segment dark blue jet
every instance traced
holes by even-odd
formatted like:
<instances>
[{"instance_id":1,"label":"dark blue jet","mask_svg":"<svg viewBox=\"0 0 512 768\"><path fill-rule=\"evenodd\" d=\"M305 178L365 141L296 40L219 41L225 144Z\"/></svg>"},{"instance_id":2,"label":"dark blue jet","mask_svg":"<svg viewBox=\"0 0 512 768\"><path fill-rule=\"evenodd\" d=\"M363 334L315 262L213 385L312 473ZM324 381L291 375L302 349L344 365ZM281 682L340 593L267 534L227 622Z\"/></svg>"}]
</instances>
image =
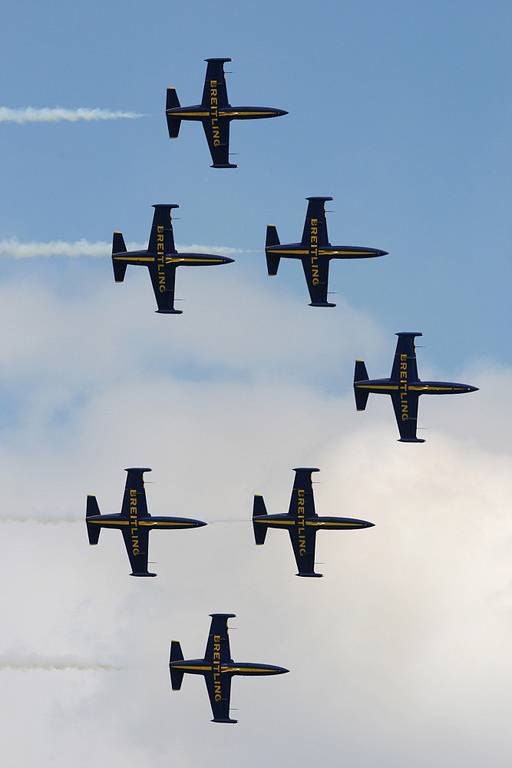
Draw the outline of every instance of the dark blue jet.
<instances>
[{"instance_id":1,"label":"dark blue jet","mask_svg":"<svg viewBox=\"0 0 512 768\"><path fill-rule=\"evenodd\" d=\"M319 307L333 307L336 305L327 301L330 259L351 259L370 258L387 255L386 251L368 247L331 245L328 238L325 210L325 202L334 199L331 197L308 197L308 207L301 242L281 245L275 225L267 225L265 251L269 276L276 276L281 258L301 259L302 264L311 300L310 306Z\"/></svg>"},{"instance_id":2,"label":"dark blue jet","mask_svg":"<svg viewBox=\"0 0 512 768\"><path fill-rule=\"evenodd\" d=\"M203 521L186 518L174 517L152 516L148 513L143 478L143 474L152 470L148 468L128 468L125 490L120 514L101 515L96 497L91 495L87 496L86 520L89 543L93 545L97 544L102 527L117 529L122 532L125 545L132 569L131 576L150 577L157 575L147 571L148 559L149 534L151 530L195 528L207 525Z\"/></svg>"},{"instance_id":3,"label":"dark blue jet","mask_svg":"<svg viewBox=\"0 0 512 768\"><path fill-rule=\"evenodd\" d=\"M294 482L288 514L267 515L266 509L263 497L259 495L254 495L253 512L253 526L256 544L263 545L268 528L285 529L289 533L298 570L297 576L312 577L322 577L314 571L316 535L319 530L352 530L373 527L373 523L358 519L334 517L320 517L316 514L312 486L311 473L320 471L315 468L296 468Z\"/></svg>"},{"instance_id":4,"label":"dark blue jet","mask_svg":"<svg viewBox=\"0 0 512 768\"><path fill-rule=\"evenodd\" d=\"M203 676L205 680L213 715L212 722L229 723L238 722L230 717L230 705L231 683L232 677L236 675L249 676L276 675L290 671L278 666L248 662L234 662L231 656L227 623L229 618L235 617L235 614L211 614L212 619L204 659L184 660L179 641L171 641L169 666L172 690L180 690L184 674L189 673Z\"/></svg>"},{"instance_id":5,"label":"dark blue jet","mask_svg":"<svg viewBox=\"0 0 512 768\"><path fill-rule=\"evenodd\" d=\"M365 410L369 393L390 395L400 435L400 442L422 443L426 441L416 436L417 425L418 403L420 395L436 395L457 394L477 391L477 387L464 384L449 382L421 381L418 375L414 338L423 334L419 332L397 332L398 340L390 378L370 380L363 360L359 360L355 362L354 389L357 411Z\"/></svg>"},{"instance_id":6,"label":"dark blue jet","mask_svg":"<svg viewBox=\"0 0 512 768\"><path fill-rule=\"evenodd\" d=\"M175 276L177 268L183 266L206 266L232 263L233 259L217 255L198 253L178 253L175 248L171 215L171 209L180 207L176 204L156 204L149 242L147 250L127 252L122 232L115 232L113 236L112 257L114 276L116 282L123 282L127 266L131 265L148 267L158 308L157 313L176 314L183 313L174 307L175 293Z\"/></svg>"},{"instance_id":7,"label":"dark blue jet","mask_svg":"<svg viewBox=\"0 0 512 768\"><path fill-rule=\"evenodd\" d=\"M265 107L234 107L229 104L225 79L224 62L230 62L231 58L210 58L205 60L208 63L201 104L187 107L181 107L174 87L167 88L166 114L168 129L170 138L176 138L179 133L180 125L182 120L189 120L201 122L203 126L213 162L212 168L237 168L236 164L229 163L229 137L230 121L235 120L260 119L281 116L288 113L283 110Z\"/></svg>"}]
</instances>

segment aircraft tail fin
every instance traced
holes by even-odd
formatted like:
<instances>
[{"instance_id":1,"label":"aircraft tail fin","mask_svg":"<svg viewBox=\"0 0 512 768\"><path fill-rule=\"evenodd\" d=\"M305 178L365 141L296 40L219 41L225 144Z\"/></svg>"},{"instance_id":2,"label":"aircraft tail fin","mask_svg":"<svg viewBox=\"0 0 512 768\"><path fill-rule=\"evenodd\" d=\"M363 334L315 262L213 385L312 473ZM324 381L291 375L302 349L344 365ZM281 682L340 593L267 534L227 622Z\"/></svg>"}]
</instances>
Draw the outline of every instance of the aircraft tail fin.
<instances>
[{"instance_id":1,"label":"aircraft tail fin","mask_svg":"<svg viewBox=\"0 0 512 768\"><path fill-rule=\"evenodd\" d=\"M180 644L178 641L172 641L170 648L170 657L169 661L170 667L170 674L172 690L180 690L184 674L184 672L171 666L172 661L181 661L184 659Z\"/></svg>"},{"instance_id":2,"label":"aircraft tail fin","mask_svg":"<svg viewBox=\"0 0 512 768\"><path fill-rule=\"evenodd\" d=\"M273 276L277 274L280 258L279 254L266 252L268 276ZM268 225L266 233L266 248L280 244L280 242L276 227L273 225Z\"/></svg>"},{"instance_id":3,"label":"aircraft tail fin","mask_svg":"<svg viewBox=\"0 0 512 768\"><path fill-rule=\"evenodd\" d=\"M87 529L89 542L92 546L98 543L99 537L101 530L101 526L87 522L87 518L94 516L99 516L101 513L95 496L89 494L87 497L86 515Z\"/></svg>"},{"instance_id":4,"label":"aircraft tail fin","mask_svg":"<svg viewBox=\"0 0 512 768\"><path fill-rule=\"evenodd\" d=\"M369 391L360 389L356 386L356 382L367 381L370 379L369 378L365 364L363 360L357 360L355 364L354 377L354 391L357 411L365 410L369 394Z\"/></svg>"},{"instance_id":5,"label":"aircraft tail fin","mask_svg":"<svg viewBox=\"0 0 512 768\"><path fill-rule=\"evenodd\" d=\"M113 236L112 253L112 260L115 282L123 282L126 270L127 264L126 262L118 261L114 258L115 255L125 253L127 251L123 236L121 232L114 232Z\"/></svg>"},{"instance_id":6,"label":"aircraft tail fin","mask_svg":"<svg viewBox=\"0 0 512 768\"><path fill-rule=\"evenodd\" d=\"M166 114L169 138L177 138L179 133L181 122L178 115L168 114L168 110L181 107L176 91L172 86L167 89L166 104Z\"/></svg>"},{"instance_id":7,"label":"aircraft tail fin","mask_svg":"<svg viewBox=\"0 0 512 768\"><path fill-rule=\"evenodd\" d=\"M256 522L256 518L260 518L268 515L263 497L259 495L255 495L253 505L253 527L256 544L263 545L265 541L266 535L268 528L264 521Z\"/></svg>"}]
</instances>

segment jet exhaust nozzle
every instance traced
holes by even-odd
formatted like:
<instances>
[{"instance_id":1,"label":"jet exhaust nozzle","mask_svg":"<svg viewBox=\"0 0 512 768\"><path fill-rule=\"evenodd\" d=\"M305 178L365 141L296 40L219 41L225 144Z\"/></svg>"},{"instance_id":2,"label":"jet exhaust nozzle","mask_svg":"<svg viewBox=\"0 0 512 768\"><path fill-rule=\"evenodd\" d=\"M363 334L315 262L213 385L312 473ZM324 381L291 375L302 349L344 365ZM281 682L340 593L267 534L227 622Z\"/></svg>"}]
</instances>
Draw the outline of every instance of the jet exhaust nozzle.
<instances>
[{"instance_id":1,"label":"jet exhaust nozzle","mask_svg":"<svg viewBox=\"0 0 512 768\"><path fill-rule=\"evenodd\" d=\"M170 675L172 690L180 690L184 674L184 672L171 666L172 662L177 661L181 661L184 659L179 641L172 641L170 648L170 657L169 661L170 669Z\"/></svg>"},{"instance_id":2,"label":"jet exhaust nozzle","mask_svg":"<svg viewBox=\"0 0 512 768\"><path fill-rule=\"evenodd\" d=\"M254 518L259 518L267 516L267 511L263 497L259 495L255 495L253 505L253 527L256 545L263 545L265 541L266 535L268 528L264 522L256 522Z\"/></svg>"},{"instance_id":3,"label":"jet exhaust nozzle","mask_svg":"<svg viewBox=\"0 0 512 768\"><path fill-rule=\"evenodd\" d=\"M96 516L100 516L100 509L96 497L92 495L87 495L86 516L86 523L88 517ZM92 546L98 543L101 530L101 526L87 523L87 530L89 542Z\"/></svg>"}]
</instances>

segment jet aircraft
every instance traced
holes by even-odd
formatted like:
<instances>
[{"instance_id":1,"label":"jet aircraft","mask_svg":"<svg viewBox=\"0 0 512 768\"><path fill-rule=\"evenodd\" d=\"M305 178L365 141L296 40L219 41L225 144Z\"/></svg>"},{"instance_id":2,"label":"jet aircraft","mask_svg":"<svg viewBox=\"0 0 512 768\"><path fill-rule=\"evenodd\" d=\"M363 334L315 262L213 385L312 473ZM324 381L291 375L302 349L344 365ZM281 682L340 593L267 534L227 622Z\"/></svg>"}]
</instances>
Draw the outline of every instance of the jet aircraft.
<instances>
[{"instance_id":1,"label":"jet aircraft","mask_svg":"<svg viewBox=\"0 0 512 768\"><path fill-rule=\"evenodd\" d=\"M169 666L172 690L180 690L184 673L200 675L204 677L213 715L212 722L229 723L235 723L238 721L230 718L230 705L231 683L232 677L236 675L250 676L274 675L289 672L285 668L273 665L244 662L234 662L231 656L227 623L236 614L225 614L215 613L210 615L212 619L204 659L184 660L179 641L171 641Z\"/></svg>"},{"instance_id":2,"label":"jet aircraft","mask_svg":"<svg viewBox=\"0 0 512 768\"><path fill-rule=\"evenodd\" d=\"M87 496L86 520L89 543L93 545L97 544L102 527L118 529L122 532L125 545L132 569L131 576L152 577L157 575L147 571L148 561L149 531L153 530L191 528L195 528L207 525L203 521L186 518L174 517L151 516L148 512L143 477L144 473L152 470L148 468L128 468L121 513L115 514L101 515L95 495Z\"/></svg>"},{"instance_id":3,"label":"jet aircraft","mask_svg":"<svg viewBox=\"0 0 512 768\"><path fill-rule=\"evenodd\" d=\"M350 530L373 527L373 523L358 519L333 517L320 517L316 514L312 486L311 473L320 471L315 468L296 468L293 487L288 514L268 515L266 509L263 497L259 495L254 496L252 520L256 544L263 545L268 528L286 529L289 533L298 570L297 576L310 577L319 577L323 575L314 571L316 534L320 530Z\"/></svg>"},{"instance_id":4,"label":"jet aircraft","mask_svg":"<svg viewBox=\"0 0 512 768\"><path fill-rule=\"evenodd\" d=\"M207 64L207 69L201 104L187 107L181 107L174 87L167 88L166 111L167 124L170 138L177 138L182 120L198 121L202 123L210 151L213 163L211 167L216 168L234 168L238 166L229 162L229 139L230 121L235 120L260 119L281 116L288 113L283 110L265 107L234 107L229 104L225 79L224 62L230 62L231 58L210 58L205 60Z\"/></svg>"},{"instance_id":5,"label":"jet aircraft","mask_svg":"<svg viewBox=\"0 0 512 768\"><path fill-rule=\"evenodd\" d=\"M156 204L149 242L147 250L135 251L127 251L122 233L115 231L113 236L112 259L115 282L123 282L127 266L131 265L148 267L158 308L157 313L180 314L183 312L174 308L175 294L175 278L176 268L180 266L199 266L220 265L233 262L233 259L217 255L197 253L178 253L175 248L171 215L171 209L180 207L175 204Z\"/></svg>"},{"instance_id":6,"label":"jet aircraft","mask_svg":"<svg viewBox=\"0 0 512 768\"><path fill-rule=\"evenodd\" d=\"M396 350L390 378L370 380L363 360L357 360L355 364L354 381L354 390L357 411L365 410L369 393L390 395L400 435L400 442L422 443L426 440L418 438L416 433L419 396L424 394L433 395L458 394L477 391L478 387L450 382L420 381L418 374L414 338L423 334L419 332L399 332Z\"/></svg>"},{"instance_id":7,"label":"jet aircraft","mask_svg":"<svg viewBox=\"0 0 512 768\"><path fill-rule=\"evenodd\" d=\"M275 225L267 225L265 251L266 255L268 275L275 276L278 270L280 259L285 258L301 259L302 264L311 300L310 306L319 307L333 307L337 305L327 301L330 259L352 259L369 258L387 255L386 251L367 247L331 245L328 238L325 210L325 202L334 199L331 197L307 197L308 205L301 243L281 244Z\"/></svg>"}]
</instances>

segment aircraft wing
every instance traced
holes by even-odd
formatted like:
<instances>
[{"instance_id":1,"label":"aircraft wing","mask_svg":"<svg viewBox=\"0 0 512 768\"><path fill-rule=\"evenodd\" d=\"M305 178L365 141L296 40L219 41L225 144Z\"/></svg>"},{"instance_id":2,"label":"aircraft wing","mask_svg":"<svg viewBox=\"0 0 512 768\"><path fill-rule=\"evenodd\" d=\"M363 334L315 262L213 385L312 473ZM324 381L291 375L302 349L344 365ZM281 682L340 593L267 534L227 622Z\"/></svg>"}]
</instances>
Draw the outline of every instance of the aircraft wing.
<instances>
[{"instance_id":1,"label":"aircraft wing","mask_svg":"<svg viewBox=\"0 0 512 768\"><path fill-rule=\"evenodd\" d=\"M212 618L204 659L212 663L218 661L223 663L232 662L231 656L227 623L228 619L234 617L234 614L212 614Z\"/></svg>"},{"instance_id":2,"label":"aircraft wing","mask_svg":"<svg viewBox=\"0 0 512 768\"><path fill-rule=\"evenodd\" d=\"M398 339L390 378L394 381L398 380L407 382L418 381L418 374L415 349L415 336L422 335L418 333L404 333L398 335Z\"/></svg>"},{"instance_id":3,"label":"aircraft wing","mask_svg":"<svg viewBox=\"0 0 512 768\"><path fill-rule=\"evenodd\" d=\"M399 391L391 395L395 416L401 439L407 441L416 441L423 442L423 440L418 440L416 432L417 428L417 421L419 394L406 391Z\"/></svg>"},{"instance_id":4,"label":"aircraft wing","mask_svg":"<svg viewBox=\"0 0 512 768\"><path fill-rule=\"evenodd\" d=\"M231 674L223 674L216 678L214 673L209 673L204 676L213 716L214 720L226 722L237 722L230 718L230 706L231 678Z\"/></svg>"},{"instance_id":5,"label":"aircraft wing","mask_svg":"<svg viewBox=\"0 0 512 768\"><path fill-rule=\"evenodd\" d=\"M215 122L211 119L204 119L202 123L212 159L214 165L230 165L229 156L229 120L225 118L215 118Z\"/></svg>"},{"instance_id":6,"label":"aircraft wing","mask_svg":"<svg viewBox=\"0 0 512 768\"><path fill-rule=\"evenodd\" d=\"M293 550L299 574L314 574L316 536L316 529L297 522L295 526L289 530Z\"/></svg>"},{"instance_id":7,"label":"aircraft wing","mask_svg":"<svg viewBox=\"0 0 512 768\"><path fill-rule=\"evenodd\" d=\"M149 517L147 506L143 477L144 473L151 470L148 468L130 468L126 470L127 475L121 511L121 515L128 518L133 517L141 518L144 517Z\"/></svg>"},{"instance_id":8,"label":"aircraft wing","mask_svg":"<svg viewBox=\"0 0 512 768\"><path fill-rule=\"evenodd\" d=\"M147 574L149 538L149 528L143 528L135 523L131 524L122 531L127 552L132 569L132 574Z\"/></svg>"},{"instance_id":9,"label":"aircraft wing","mask_svg":"<svg viewBox=\"0 0 512 768\"><path fill-rule=\"evenodd\" d=\"M224 69L224 62L232 59L213 59L207 61L207 68L202 98L202 105L212 109L212 112L217 111L211 108L213 107L221 108L230 106L228 100Z\"/></svg>"},{"instance_id":10,"label":"aircraft wing","mask_svg":"<svg viewBox=\"0 0 512 768\"><path fill-rule=\"evenodd\" d=\"M301 243L311 248L311 245L326 246L329 244L325 211L325 200L333 200L330 198L308 198L308 205Z\"/></svg>"},{"instance_id":11,"label":"aircraft wing","mask_svg":"<svg viewBox=\"0 0 512 768\"><path fill-rule=\"evenodd\" d=\"M154 293L159 312L174 312L175 286L176 264L167 262L165 255L162 260L149 266L149 270Z\"/></svg>"},{"instance_id":12,"label":"aircraft wing","mask_svg":"<svg viewBox=\"0 0 512 768\"><path fill-rule=\"evenodd\" d=\"M161 253L165 257L166 254L176 253L173 232L171 213L172 208L179 207L174 204L158 204L153 206L155 209L149 240L148 251L151 255L157 255L157 260Z\"/></svg>"},{"instance_id":13,"label":"aircraft wing","mask_svg":"<svg viewBox=\"0 0 512 768\"><path fill-rule=\"evenodd\" d=\"M329 258L323 257L313 256L302 257L302 264L312 304L327 304L329 268Z\"/></svg>"},{"instance_id":14,"label":"aircraft wing","mask_svg":"<svg viewBox=\"0 0 512 768\"><path fill-rule=\"evenodd\" d=\"M294 483L291 496L288 514L296 518L302 516L316 516L311 476L313 472L320 471L315 468L298 468L294 470L295 472Z\"/></svg>"}]
</instances>

